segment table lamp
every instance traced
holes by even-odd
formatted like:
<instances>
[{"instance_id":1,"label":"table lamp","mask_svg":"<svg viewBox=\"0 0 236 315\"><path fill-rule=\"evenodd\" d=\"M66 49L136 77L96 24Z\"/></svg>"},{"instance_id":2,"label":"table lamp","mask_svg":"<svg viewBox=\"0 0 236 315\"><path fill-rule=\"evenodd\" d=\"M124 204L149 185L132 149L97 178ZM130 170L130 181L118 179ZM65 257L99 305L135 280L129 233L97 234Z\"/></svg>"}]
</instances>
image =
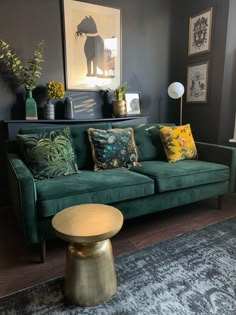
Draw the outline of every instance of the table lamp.
<instances>
[{"instance_id":1,"label":"table lamp","mask_svg":"<svg viewBox=\"0 0 236 315\"><path fill-rule=\"evenodd\" d=\"M180 98L180 125L182 125L182 97L184 93L185 90L183 85L182 84L178 82L173 82L175 83L170 84L168 88L168 94L170 98L176 99Z\"/></svg>"}]
</instances>

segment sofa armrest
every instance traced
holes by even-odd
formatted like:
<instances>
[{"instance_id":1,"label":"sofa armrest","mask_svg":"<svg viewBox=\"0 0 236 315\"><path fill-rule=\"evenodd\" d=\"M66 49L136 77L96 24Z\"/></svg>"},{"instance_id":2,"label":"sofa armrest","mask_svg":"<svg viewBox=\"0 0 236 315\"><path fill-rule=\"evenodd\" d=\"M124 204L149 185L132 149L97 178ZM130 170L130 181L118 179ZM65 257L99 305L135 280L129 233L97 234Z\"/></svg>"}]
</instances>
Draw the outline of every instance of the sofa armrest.
<instances>
[{"instance_id":1,"label":"sofa armrest","mask_svg":"<svg viewBox=\"0 0 236 315\"><path fill-rule=\"evenodd\" d=\"M196 142L196 143L199 161L200 160L222 164L229 166L230 170L230 182L229 191L232 192L236 192L236 148L225 146L200 142Z\"/></svg>"},{"instance_id":2,"label":"sofa armrest","mask_svg":"<svg viewBox=\"0 0 236 315\"><path fill-rule=\"evenodd\" d=\"M15 154L7 154L8 170L8 177L10 194L14 209L16 213L17 219L18 222L23 231L25 241L29 244L35 243L39 243L38 231L38 227L36 205L37 193L36 195L35 181L31 173L27 167L21 159Z\"/></svg>"}]
</instances>

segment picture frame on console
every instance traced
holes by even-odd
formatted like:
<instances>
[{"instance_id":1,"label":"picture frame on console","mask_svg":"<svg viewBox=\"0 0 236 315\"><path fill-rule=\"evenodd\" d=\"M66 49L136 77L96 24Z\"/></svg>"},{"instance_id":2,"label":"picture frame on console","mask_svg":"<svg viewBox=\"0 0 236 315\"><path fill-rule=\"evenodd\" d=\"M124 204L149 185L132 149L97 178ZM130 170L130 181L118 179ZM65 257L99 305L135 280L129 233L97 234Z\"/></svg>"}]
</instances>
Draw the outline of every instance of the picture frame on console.
<instances>
[{"instance_id":1,"label":"picture frame on console","mask_svg":"<svg viewBox=\"0 0 236 315\"><path fill-rule=\"evenodd\" d=\"M189 65L187 68L187 81L186 102L188 103L206 103L207 101L208 87L208 68L209 62L207 61L203 62Z\"/></svg>"},{"instance_id":2,"label":"picture frame on console","mask_svg":"<svg viewBox=\"0 0 236 315\"><path fill-rule=\"evenodd\" d=\"M64 40L65 60L66 88L70 90L89 90L94 91L110 89L114 89L120 85L121 79L121 13L120 9L72 0L63 0L64 26Z\"/></svg>"},{"instance_id":3,"label":"picture frame on console","mask_svg":"<svg viewBox=\"0 0 236 315\"><path fill-rule=\"evenodd\" d=\"M189 34L188 51L188 55L195 55L201 53L209 52L211 47L211 40L212 20L213 8L211 7L194 15L189 18Z\"/></svg>"},{"instance_id":4,"label":"picture frame on console","mask_svg":"<svg viewBox=\"0 0 236 315\"><path fill-rule=\"evenodd\" d=\"M126 108L126 112L127 116L140 116L141 114L141 94L138 92L131 92L129 93L125 93Z\"/></svg>"}]
</instances>

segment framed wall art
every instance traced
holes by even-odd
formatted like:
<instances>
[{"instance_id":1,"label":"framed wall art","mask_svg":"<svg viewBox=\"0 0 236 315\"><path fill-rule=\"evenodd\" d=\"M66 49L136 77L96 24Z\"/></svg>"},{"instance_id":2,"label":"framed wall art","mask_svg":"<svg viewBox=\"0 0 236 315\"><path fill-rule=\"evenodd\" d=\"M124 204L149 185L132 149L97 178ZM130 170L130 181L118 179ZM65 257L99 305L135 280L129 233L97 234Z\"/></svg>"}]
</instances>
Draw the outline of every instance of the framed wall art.
<instances>
[{"instance_id":1,"label":"framed wall art","mask_svg":"<svg viewBox=\"0 0 236 315\"><path fill-rule=\"evenodd\" d=\"M189 22L189 33L188 54L189 56L195 54L202 53L210 51L211 40L212 18L212 17L213 7L194 15L190 17Z\"/></svg>"},{"instance_id":2,"label":"framed wall art","mask_svg":"<svg viewBox=\"0 0 236 315\"><path fill-rule=\"evenodd\" d=\"M135 93L135 92L133 93L125 93L126 109L127 116L134 116L141 115L141 105L140 98L141 100L140 93Z\"/></svg>"},{"instance_id":3,"label":"framed wall art","mask_svg":"<svg viewBox=\"0 0 236 315\"><path fill-rule=\"evenodd\" d=\"M121 78L121 38L120 9L103 6L72 0L63 0L64 24L65 70L66 74L66 87L70 90L98 90L110 88L114 89L120 84Z\"/></svg>"},{"instance_id":4,"label":"framed wall art","mask_svg":"<svg viewBox=\"0 0 236 315\"><path fill-rule=\"evenodd\" d=\"M188 66L187 71L187 83L186 100L188 103L193 102L195 103L202 102L202 103L207 102L208 79L208 61L206 62L190 65Z\"/></svg>"}]
</instances>

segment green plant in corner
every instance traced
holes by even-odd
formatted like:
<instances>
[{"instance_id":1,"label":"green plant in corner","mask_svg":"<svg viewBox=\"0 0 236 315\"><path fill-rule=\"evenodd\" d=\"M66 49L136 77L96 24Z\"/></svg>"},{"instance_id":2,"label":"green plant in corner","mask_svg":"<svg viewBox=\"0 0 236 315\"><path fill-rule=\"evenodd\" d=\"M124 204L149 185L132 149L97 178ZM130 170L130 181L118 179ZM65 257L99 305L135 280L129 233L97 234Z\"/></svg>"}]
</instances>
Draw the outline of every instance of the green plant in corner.
<instances>
[{"instance_id":1,"label":"green plant in corner","mask_svg":"<svg viewBox=\"0 0 236 315\"><path fill-rule=\"evenodd\" d=\"M120 101L124 100L125 98L125 93L127 90L128 86L127 82L124 82L115 89L114 90L110 89L107 90L114 96L115 100Z\"/></svg>"},{"instance_id":2,"label":"green plant in corner","mask_svg":"<svg viewBox=\"0 0 236 315\"><path fill-rule=\"evenodd\" d=\"M34 56L28 59L28 64L24 65L20 58L12 51L9 44L2 40L0 40L0 61L3 61L9 71L13 73L17 79L19 85L23 84L27 90L31 90L35 88L37 84L38 80L41 76L42 65L43 59L44 42L43 40L38 43L34 52Z\"/></svg>"}]
</instances>

